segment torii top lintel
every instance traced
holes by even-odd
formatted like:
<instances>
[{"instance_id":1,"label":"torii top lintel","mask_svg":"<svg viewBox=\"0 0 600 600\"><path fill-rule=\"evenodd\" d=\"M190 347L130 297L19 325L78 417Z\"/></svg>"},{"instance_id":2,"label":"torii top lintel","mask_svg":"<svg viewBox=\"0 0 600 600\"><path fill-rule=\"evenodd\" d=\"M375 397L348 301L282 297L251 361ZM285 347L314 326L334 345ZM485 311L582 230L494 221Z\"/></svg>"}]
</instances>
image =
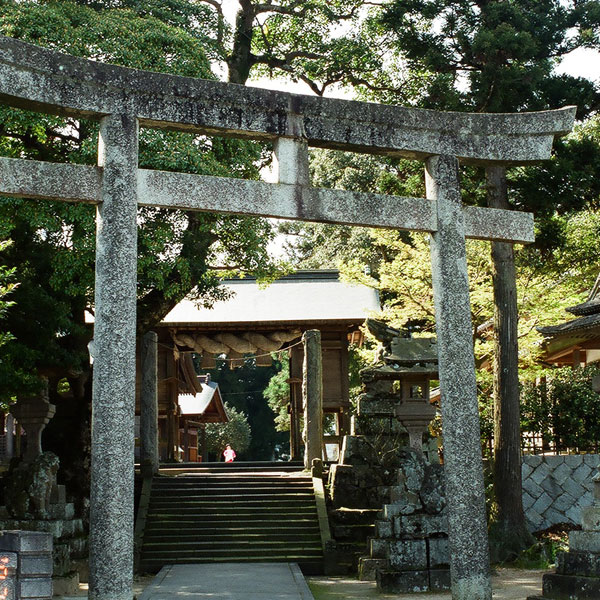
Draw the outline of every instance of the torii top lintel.
<instances>
[{"instance_id":1,"label":"torii top lintel","mask_svg":"<svg viewBox=\"0 0 600 600\"><path fill-rule=\"evenodd\" d=\"M79 117L97 118L109 114L128 112L137 116L142 126L268 140L284 137L302 137L311 146L362 152L422 158L438 154L453 154L464 162L522 164L549 158L554 137L571 131L576 107L531 113L507 114L475 114L437 111L291 94L213 81L136 70L74 57L5 37L0 37L0 102L32 110Z\"/></svg>"}]
</instances>

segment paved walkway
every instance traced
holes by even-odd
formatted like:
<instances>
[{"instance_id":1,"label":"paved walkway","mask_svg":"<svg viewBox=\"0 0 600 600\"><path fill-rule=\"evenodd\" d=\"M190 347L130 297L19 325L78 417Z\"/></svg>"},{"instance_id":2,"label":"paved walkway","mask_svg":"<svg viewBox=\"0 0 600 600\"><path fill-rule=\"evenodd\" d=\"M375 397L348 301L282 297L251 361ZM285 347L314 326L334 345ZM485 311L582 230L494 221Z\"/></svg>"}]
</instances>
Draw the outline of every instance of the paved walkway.
<instances>
[{"instance_id":1,"label":"paved walkway","mask_svg":"<svg viewBox=\"0 0 600 600\"><path fill-rule=\"evenodd\" d=\"M139 597L139 600L170 600L174 598L186 598L186 600L220 599L233 600L314 600L299 567L294 563L216 563L211 564L173 565L163 567L157 576Z\"/></svg>"}]
</instances>

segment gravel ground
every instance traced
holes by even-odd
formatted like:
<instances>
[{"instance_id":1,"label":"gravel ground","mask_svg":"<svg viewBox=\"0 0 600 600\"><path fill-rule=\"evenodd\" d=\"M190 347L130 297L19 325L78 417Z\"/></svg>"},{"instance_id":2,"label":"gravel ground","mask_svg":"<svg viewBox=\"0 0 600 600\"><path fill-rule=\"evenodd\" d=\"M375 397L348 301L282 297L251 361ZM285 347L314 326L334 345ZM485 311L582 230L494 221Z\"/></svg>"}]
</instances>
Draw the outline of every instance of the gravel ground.
<instances>
[{"instance_id":1,"label":"gravel ground","mask_svg":"<svg viewBox=\"0 0 600 600\"><path fill-rule=\"evenodd\" d=\"M307 577L309 585L315 600L365 600L378 598L380 600L416 600L420 598L424 600L451 600L451 593L397 594L379 594L374 582L365 582L347 578L335 577ZM495 570L493 578L493 600L524 600L530 595L541 594L541 582L543 574L549 571L537 570L527 570L502 568Z\"/></svg>"},{"instance_id":2,"label":"gravel ground","mask_svg":"<svg viewBox=\"0 0 600 600\"><path fill-rule=\"evenodd\" d=\"M451 600L451 593L397 594L379 594L374 582L359 581L351 578L337 577L307 577L308 583L315 600L367 600L371 599L388 600ZM541 582L543 574L551 571L499 568L494 571L493 580L493 600L525 600L528 596L541 594ZM152 581L153 576L135 577L134 588L134 597L138 597L146 586ZM59 597L64 600L87 597L87 584L81 584L79 594L66 597Z\"/></svg>"}]
</instances>

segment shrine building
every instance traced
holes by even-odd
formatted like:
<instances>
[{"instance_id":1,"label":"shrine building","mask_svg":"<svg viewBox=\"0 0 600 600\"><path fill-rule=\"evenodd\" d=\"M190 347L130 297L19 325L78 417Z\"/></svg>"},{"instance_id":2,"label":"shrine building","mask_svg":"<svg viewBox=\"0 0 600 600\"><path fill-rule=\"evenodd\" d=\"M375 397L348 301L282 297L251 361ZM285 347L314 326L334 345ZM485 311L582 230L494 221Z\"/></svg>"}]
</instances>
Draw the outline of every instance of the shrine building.
<instances>
[{"instance_id":1,"label":"shrine building","mask_svg":"<svg viewBox=\"0 0 600 600\"><path fill-rule=\"evenodd\" d=\"M364 336L360 329L366 318L380 310L378 291L363 285L352 285L341 281L337 270L309 270L287 275L266 286L260 284L252 277L224 280L223 285L229 294L228 299L215 303L212 308L206 308L189 299L181 301L155 329L158 336L159 453L161 460L196 461L197 433L204 423L225 422L227 418L218 385L205 376L205 371L216 366L216 357L228 357L232 368L242 364L246 357L255 356L257 366L270 366L272 352L287 351L290 358L290 446L292 459L300 459L302 443L301 435L303 346L300 342L304 330L317 329L321 332L323 375L323 412L334 415L336 430L334 435L325 436L326 447L335 455L335 448L350 431L348 349L350 344L361 344ZM137 411L139 415L140 376L138 376ZM199 368L194 367L194 357Z\"/></svg>"}]
</instances>

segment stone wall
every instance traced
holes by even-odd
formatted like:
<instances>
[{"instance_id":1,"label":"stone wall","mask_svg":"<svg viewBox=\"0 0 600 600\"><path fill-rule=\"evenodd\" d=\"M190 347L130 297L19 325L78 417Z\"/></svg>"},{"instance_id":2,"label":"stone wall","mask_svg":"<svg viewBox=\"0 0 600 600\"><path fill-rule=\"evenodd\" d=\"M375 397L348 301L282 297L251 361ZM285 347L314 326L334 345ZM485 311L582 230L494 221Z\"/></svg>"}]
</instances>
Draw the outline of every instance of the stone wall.
<instances>
[{"instance_id":1,"label":"stone wall","mask_svg":"<svg viewBox=\"0 0 600 600\"><path fill-rule=\"evenodd\" d=\"M593 477L600 463L600 455L594 454L580 455L549 456L527 455L523 457L522 473L523 483L523 503L529 529L533 531L545 529L557 523L581 524L582 508L592 504Z\"/></svg>"}]
</instances>

